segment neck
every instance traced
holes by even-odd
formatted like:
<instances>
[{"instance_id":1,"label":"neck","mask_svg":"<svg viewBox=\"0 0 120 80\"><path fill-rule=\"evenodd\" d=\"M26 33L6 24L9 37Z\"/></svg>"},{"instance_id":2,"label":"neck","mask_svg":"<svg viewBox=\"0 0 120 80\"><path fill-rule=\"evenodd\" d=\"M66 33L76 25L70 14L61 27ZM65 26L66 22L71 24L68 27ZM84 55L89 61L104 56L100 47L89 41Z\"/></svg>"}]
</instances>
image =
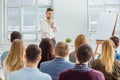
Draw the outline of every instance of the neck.
<instances>
[{"instance_id":1,"label":"neck","mask_svg":"<svg viewBox=\"0 0 120 80\"><path fill-rule=\"evenodd\" d=\"M76 58L76 64L80 64L80 63ZM84 62L81 64L88 64L88 62Z\"/></svg>"},{"instance_id":2,"label":"neck","mask_svg":"<svg viewBox=\"0 0 120 80\"><path fill-rule=\"evenodd\" d=\"M35 63L26 63L26 67L32 68L36 68L37 66L37 64Z\"/></svg>"},{"instance_id":3,"label":"neck","mask_svg":"<svg viewBox=\"0 0 120 80\"><path fill-rule=\"evenodd\" d=\"M64 58L66 57L55 56L57 58Z\"/></svg>"}]
</instances>

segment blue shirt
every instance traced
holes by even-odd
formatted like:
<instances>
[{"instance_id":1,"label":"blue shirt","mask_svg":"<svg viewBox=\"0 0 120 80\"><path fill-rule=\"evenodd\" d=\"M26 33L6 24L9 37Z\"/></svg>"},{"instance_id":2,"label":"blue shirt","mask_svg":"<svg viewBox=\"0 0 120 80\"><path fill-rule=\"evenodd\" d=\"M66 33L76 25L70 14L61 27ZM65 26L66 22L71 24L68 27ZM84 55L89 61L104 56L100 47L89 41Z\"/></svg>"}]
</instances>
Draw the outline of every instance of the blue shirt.
<instances>
[{"instance_id":1,"label":"blue shirt","mask_svg":"<svg viewBox=\"0 0 120 80\"><path fill-rule=\"evenodd\" d=\"M51 76L53 80L58 80L59 73L64 70L72 68L76 65L75 64L71 62L66 61L64 58L55 58L55 59L41 63L40 66L40 70L43 72L47 73Z\"/></svg>"},{"instance_id":2,"label":"blue shirt","mask_svg":"<svg viewBox=\"0 0 120 80\"><path fill-rule=\"evenodd\" d=\"M120 52L117 51L119 50L115 50L115 59L120 60Z\"/></svg>"},{"instance_id":3,"label":"blue shirt","mask_svg":"<svg viewBox=\"0 0 120 80\"><path fill-rule=\"evenodd\" d=\"M30 68L26 67L20 70L16 71L15 71L10 74L9 80L52 80L52 79L48 74L40 72L37 68Z\"/></svg>"},{"instance_id":4,"label":"blue shirt","mask_svg":"<svg viewBox=\"0 0 120 80\"><path fill-rule=\"evenodd\" d=\"M6 51L2 53L1 58L1 64L3 68L3 62L7 55L8 55L9 51Z\"/></svg>"}]
</instances>

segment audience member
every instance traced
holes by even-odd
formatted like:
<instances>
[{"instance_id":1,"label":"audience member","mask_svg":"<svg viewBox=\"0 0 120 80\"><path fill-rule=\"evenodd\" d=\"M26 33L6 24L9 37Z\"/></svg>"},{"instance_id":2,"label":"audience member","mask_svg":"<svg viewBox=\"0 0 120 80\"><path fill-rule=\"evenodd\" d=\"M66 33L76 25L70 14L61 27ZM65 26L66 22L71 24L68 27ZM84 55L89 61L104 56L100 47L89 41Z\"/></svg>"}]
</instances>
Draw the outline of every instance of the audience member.
<instances>
[{"instance_id":1,"label":"audience member","mask_svg":"<svg viewBox=\"0 0 120 80\"><path fill-rule=\"evenodd\" d=\"M115 59L120 60L120 52L116 49L119 47L120 41L118 37L117 36L113 36L109 38L114 42L115 46Z\"/></svg>"},{"instance_id":2,"label":"audience member","mask_svg":"<svg viewBox=\"0 0 120 80\"><path fill-rule=\"evenodd\" d=\"M26 63L24 68L20 70L12 72L10 75L10 76L9 80L52 80L50 76L47 74L43 73L40 71L39 71L37 67L38 63L41 59L41 49L36 45L32 44L28 46L26 50L26 56L25 54Z\"/></svg>"},{"instance_id":3,"label":"audience member","mask_svg":"<svg viewBox=\"0 0 120 80\"><path fill-rule=\"evenodd\" d=\"M115 48L116 48L112 40L110 38L109 40L105 40L102 46L102 53L100 59L95 60L92 65L92 69L93 68L100 71L104 74L105 78L105 80L120 80L120 62L114 58L115 56Z\"/></svg>"},{"instance_id":4,"label":"audience member","mask_svg":"<svg viewBox=\"0 0 120 80\"><path fill-rule=\"evenodd\" d=\"M42 50L42 55L41 53L42 57L42 58L38 65L38 68L40 68L40 63L46 61L52 60L54 57L54 50L52 40L48 38L45 38L44 40L43 38L39 46Z\"/></svg>"},{"instance_id":5,"label":"audience member","mask_svg":"<svg viewBox=\"0 0 120 80\"><path fill-rule=\"evenodd\" d=\"M21 39L22 38L21 33L20 33L17 31L13 31L10 36L10 40L11 44L15 39ZM2 53L1 58L1 64L3 68L3 62L7 55L8 55L9 51L6 51Z\"/></svg>"},{"instance_id":6,"label":"audience member","mask_svg":"<svg viewBox=\"0 0 120 80\"><path fill-rule=\"evenodd\" d=\"M71 62L69 62L65 60L66 56L68 56L69 53L68 52L69 48L68 50L68 45L64 42L58 42L55 49L55 59L41 63L40 68L41 71L47 73L51 76L53 80L58 80L58 76L61 71L66 69L73 68L75 64Z\"/></svg>"},{"instance_id":7,"label":"audience member","mask_svg":"<svg viewBox=\"0 0 120 80\"><path fill-rule=\"evenodd\" d=\"M103 74L100 72L90 68L88 65L88 63L92 57L93 53L92 48L87 44L82 44L81 46L80 44L80 48L79 46L76 52L77 62L74 68L66 70L60 73L59 78L58 80L105 80Z\"/></svg>"},{"instance_id":8,"label":"audience member","mask_svg":"<svg viewBox=\"0 0 120 80\"><path fill-rule=\"evenodd\" d=\"M9 76L10 73L14 71L18 70L24 67L24 61L23 57L25 53L25 47L23 41L18 39L15 39L12 43L11 48L8 55L7 56L4 60L3 63L3 69L5 76L6 80L8 80Z\"/></svg>"}]
</instances>

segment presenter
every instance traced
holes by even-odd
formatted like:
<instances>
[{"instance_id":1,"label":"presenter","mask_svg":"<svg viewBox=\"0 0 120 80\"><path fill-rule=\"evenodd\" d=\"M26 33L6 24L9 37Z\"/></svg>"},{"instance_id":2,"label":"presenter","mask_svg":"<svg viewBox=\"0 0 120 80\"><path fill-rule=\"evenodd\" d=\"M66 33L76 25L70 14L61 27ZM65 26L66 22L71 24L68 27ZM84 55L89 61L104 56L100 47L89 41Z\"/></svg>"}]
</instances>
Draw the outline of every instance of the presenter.
<instances>
[{"instance_id":1,"label":"presenter","mask_svg":"<svg viewBox=\"0 0 120 80\"><path fill-rule=\"evenodd\" d=\"M40 21L40 25L41 39L43 39L48 38L52 40L53 44L54 48L56 43L55 36L55 32L58 32L59 30L59 28L56 24L55 20L53 18L53 9L49 8L48 7L46 11L46 15L45 19L44 19Z\"/></svg>"}]
</instances>

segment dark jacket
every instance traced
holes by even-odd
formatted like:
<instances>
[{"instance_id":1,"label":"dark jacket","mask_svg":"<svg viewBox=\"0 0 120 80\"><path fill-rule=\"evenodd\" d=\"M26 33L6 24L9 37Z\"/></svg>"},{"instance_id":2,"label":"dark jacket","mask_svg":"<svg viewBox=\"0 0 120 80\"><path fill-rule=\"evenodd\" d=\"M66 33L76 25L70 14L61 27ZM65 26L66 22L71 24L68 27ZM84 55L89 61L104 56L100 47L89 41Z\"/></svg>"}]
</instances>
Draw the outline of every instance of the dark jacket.
<instances>
[{"instance_id":1,"label":"dark jacket","mask_svg":"<svg viewBox=\"0 0 120 80\"><path fill-rule=\"evenodd\" d=\"M114 64L113 71L112 73L108 73L105 71L105 67L103 66L100 60L101 59L98 59L92 62L94 63L91 65L93 69L99 70L100 71L104 74L105 78L105 80L120 80L120 61L116 60L115 60Z\"/></svg>"}]
</instances>

